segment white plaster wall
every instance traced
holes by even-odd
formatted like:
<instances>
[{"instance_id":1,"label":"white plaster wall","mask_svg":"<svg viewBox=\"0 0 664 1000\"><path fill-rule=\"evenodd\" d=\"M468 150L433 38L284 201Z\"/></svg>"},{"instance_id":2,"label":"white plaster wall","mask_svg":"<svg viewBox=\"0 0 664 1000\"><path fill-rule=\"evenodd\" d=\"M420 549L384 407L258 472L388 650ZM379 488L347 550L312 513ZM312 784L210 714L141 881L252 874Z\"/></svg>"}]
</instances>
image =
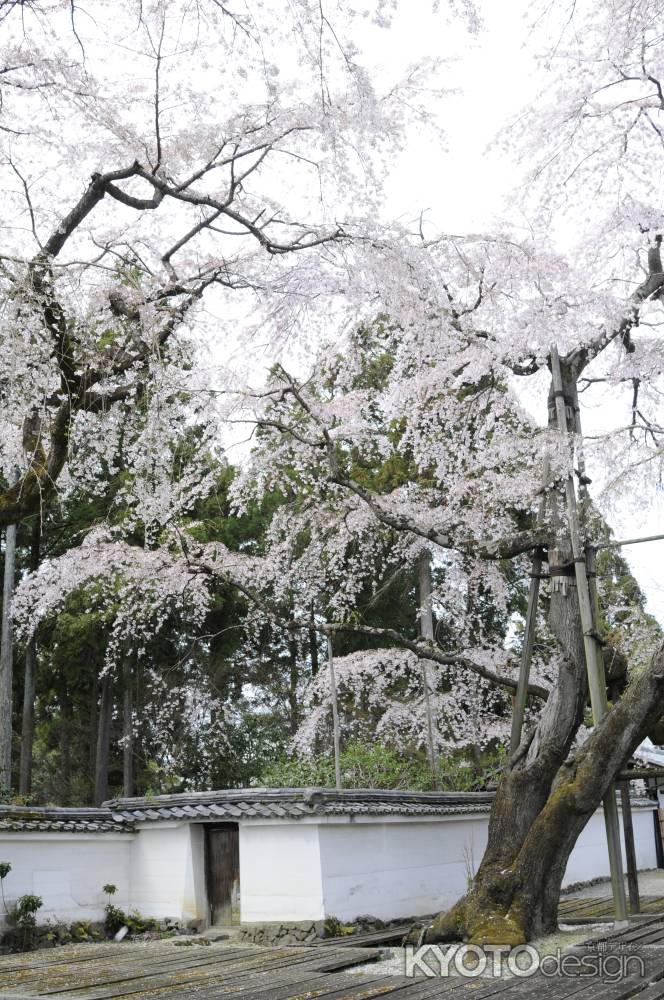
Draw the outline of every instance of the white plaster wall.
<instances>
[{"instance_id":1,"label":"white plaster wall","mask_svg":"<svg viewBox=\"0 0 664 1000\"><path fill-rule=\"evenodd\" d=\"M347 920L366 914L385 919L429 914L453 904L465 890L469 871L477 868L487 842L488 816L464 819L448 818L422 822L370 822L320 825L320 851L325 915ZM592 817L572 852L563 885L609 875L603 815L600 811ZM652 810L634 809L633 820L637 863L640 870L657 866Z\"/></svg>"},{"instance_id":2,"label":"white plaster wall","mask_svg":"<svg viewBox=\"0 0 664 1000\"><path fill-rule=\"evenodd\" d=\"M460 820L451 818L422 822L354 823L321 827L321 857L325 912L346 921L367 914L383 919L429 914L454 903L466 889L469 873L477 867L486 845L488 824L485 816Z\"/></svg>"},{"instance_id":3,"label":"white plaster wall","mask_svg":"<svg viewBox=\"0 0 664 1000\"><path fill-rule=\"evenodd\" d=\"M43 897L43 905L37 916L39 924L51 921L102 920L107 899L100 888L110 882L118 887L118 892L112 899L119 907L126 908L129 902L130 872L130 858L135 836L128 834L101 834L40 832L1 832L0 837L0 861L11 862L12 870L3 883L8 908L20 895L33 894ZM0 923L4 923L4 917L0 914Z\"/></svg>"},{"instance_id":4,"label":"white plaster wall","mask_svg":"<svg viewBox=\"0 0 664 1000\"><path fill-rule=\"evenodd\" d=\"M297 821L283 825L239 824L241 922L297 921L316 920L324 918L323 892L319 840L320 825L316 824L305 824Z\"/></svg>"},{"instance_id":5,"label":"white plaster wall","mask_svg":"<svg viewBox=\"0 0 664 1000\"><path fill-rule=\"evenodd\" d=\"M168 918L185 922L191 919L207 919L207 902L205 889L204 842L203 828L200 824L183 823L163 824L147 823L138 827L131 854L131 876L130 907L137 910L143 915L162 920Z\"/></svg>"},{"instance_id":6,"label":"white plaster wall","mask_svg":"<svg viewBox=\"0 0 664 1000\"><path fill-rule=\"evenodd\" d=\"M598 810L591 818L579 837L570 857L563 881L563 887L572 883L610 875L610 871L603 812ZM638 869L649 869L657 867L653 810L640 808L632 810L632 814L637 865ZM623 866L626 870L626 860L624 850L624 837L622 833L622 813L620 813L621 831L621 842L623 846Z\"/></svg>"}]
</instances>

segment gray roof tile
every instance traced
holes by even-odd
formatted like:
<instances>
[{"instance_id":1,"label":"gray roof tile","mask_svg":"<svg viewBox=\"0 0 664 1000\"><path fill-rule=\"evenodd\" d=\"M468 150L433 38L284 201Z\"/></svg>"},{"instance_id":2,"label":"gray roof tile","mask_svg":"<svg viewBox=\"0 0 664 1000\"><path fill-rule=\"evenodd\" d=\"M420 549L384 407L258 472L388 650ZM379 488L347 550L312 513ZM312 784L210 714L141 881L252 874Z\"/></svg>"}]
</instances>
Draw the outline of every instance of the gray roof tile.
<instances>
[{"instance_id":1,"label":"gray roof tile","mask_svg":"<svg viewBox=\"0 0 664 1000\"><path fill-rule=\"evenodd\" d=\"M161 819L229 820L254 819L299 819L309 816L377 815L402 816L451 815L469 813L485 813L490 809L493 793L428 793L369 790L337 790L312 788L298 789L237 789L158 796L140 799L116 799L107 803L113 815L139 822Z\"/></svg>"},{"instance_id":2,"label":"gray roof tile","mask_svg":"<svg viewBox=\"0 0 664 1000\"><path fill-rule=\"evenodd\" d=\"M6 805L0 805L0 831L15 832L68 832L105 833L132 832L133 828L130 821L119 813L114 814L107 808L86 808L76 809L45 807L30 807Z\"/></svg>"}]
</instances>

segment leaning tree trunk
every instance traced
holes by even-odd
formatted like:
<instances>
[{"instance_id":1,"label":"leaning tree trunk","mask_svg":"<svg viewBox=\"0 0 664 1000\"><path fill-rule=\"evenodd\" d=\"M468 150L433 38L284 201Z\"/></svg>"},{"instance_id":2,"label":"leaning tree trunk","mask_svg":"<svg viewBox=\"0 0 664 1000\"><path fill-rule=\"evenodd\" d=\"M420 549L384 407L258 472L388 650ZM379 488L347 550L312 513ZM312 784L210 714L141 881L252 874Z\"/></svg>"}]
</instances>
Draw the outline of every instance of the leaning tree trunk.
<instances>
[{"instance_id":1,"label":"leaning tree trunk","mask_svg":"<svg viewBox=\"0 0 664 1000\"><path fill-rule=\"evenodd\" d=\"M518 944L556 929L559 894L567 862L577 837L602 800L619 770L664 710L664 645L659 649L648 672L636 681L597 727L579 753L569 754L582 721L587 699L587 675L579 603L562 497L557 489L551 492L548 520L551 528L551 543L547 557L551 579L549 625L561 653L559 673L534 732L525 736L509 761L498 786L490 818L487 849L469 891L450 911L439 914L422 935L427 942L465 940L475 944ZM565 393L571 403L569 420L574 430L575 379L569 371L565 375Z\"/></svg>"},{"instance_id":2,"label":"leaning tree trunk","mask_svg":"<svg viewBox=\"0 0 664 1000\"><path fill-rule=\"evenodd\" d=\"M650 668L634 683L600 723L579 752L566 761L566 747L540 724L537 736L547 748L528 764L533 745L522 760L511 764L498 787L490 821L488 847L470 890L449 912L439 915L425 931L424 941L467 940L474 944L518 944L556 929L560 889L569 856L580 833L602 801L617 773L664 711L664 643L655 655ZM580 674L567 662L562 669L564 683L559 683L543 713L551 718L554 701L559 701L563 716L572 709L573 676ZM569 707L562 711L564 700Z\"/></svg>"}]
</instances>

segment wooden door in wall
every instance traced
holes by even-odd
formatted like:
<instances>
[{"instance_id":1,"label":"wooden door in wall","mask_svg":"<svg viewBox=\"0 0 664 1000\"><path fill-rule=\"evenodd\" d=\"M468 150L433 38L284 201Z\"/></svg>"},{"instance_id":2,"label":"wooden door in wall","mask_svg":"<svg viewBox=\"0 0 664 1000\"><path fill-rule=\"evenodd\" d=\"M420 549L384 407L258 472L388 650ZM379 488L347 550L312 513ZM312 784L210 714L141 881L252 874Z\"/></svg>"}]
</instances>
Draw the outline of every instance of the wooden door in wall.
<instances>
[{"instance_id":1,"label":"wooden door in wall","mask_svg":"<svg viewBox=\"0 0 664 1000\"><path fill-rule=\"evenodd\" d=\"M239 832L237 824L228 823L215 825L206 825L205 833L206 882L208 903L210 911L210 922L214 925L226 925L240 923Z\"/></svg>"}]
</instances>

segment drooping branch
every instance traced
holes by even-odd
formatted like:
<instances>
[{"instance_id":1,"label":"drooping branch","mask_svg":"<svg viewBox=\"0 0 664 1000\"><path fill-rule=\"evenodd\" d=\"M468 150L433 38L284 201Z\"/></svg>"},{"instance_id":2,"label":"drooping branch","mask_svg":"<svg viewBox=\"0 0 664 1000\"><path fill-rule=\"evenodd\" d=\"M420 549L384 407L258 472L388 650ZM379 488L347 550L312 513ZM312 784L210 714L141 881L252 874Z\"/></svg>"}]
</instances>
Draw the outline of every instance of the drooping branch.
<instances>
[{"instance_id":1,"label":"drooping branch","mask_svg":"<svg viewBox=\"0 0 664 1000\"><path fill-rule=\"evenodd\" d=\"M611 329L603 329L590 343L572 351L561 361L578 375L586 368L588 364L613 342L620 338L626 343L632 329L638 324L641 306L648 300L652 301L661 298L664 293L664 273L662 266L660 248L663 237L658 234L655 238L655 246L650 248L648 255L648 276L635 290L630 296L623 318Z\"/></svg>"},{"instance_id":2,"label":"drooping branch","mask_svg":"<svg viewBox=\"0 0 664 1000\"><path fill-rule=\"evenodd\" d=\"M221 578L240 592L270 620L279 627L291 631L315 631L324 636L329 636L338 633L353 633L386 640L412 652L420 659L433 661L441 665L468 671L511 693L516 692L517 680L500 674L475 661L464 652L447 652L441 649L436 642L423 638L412 639L395 629L375 627L351 622L317 622L310 617L300 619L291 617L288 609L281 609L218 559L201 549L197 553L185 551L190 569ZM547 689L531 682L527 689L529 695L545 702L549 695Z\"/></svg>"},{"instance_id":3,"label":"drooping branch","mask_svg":"<svg viewBox=\"0 0 664 1000\"><path fill-rule=\"evenodd\" d=\"M271 416L256 419L259 426L276 429L283 433L289 434L301 442L325 453L329 470L329 481L356 495L366 504L381 523L400 532L408 532L433 543L441 548L459 551L480 558L492 561L509 559L541 547L546 547L550 540L550 534L547 528L541 526L515 531L506 536L493 539L478 539L471 537L456 536L422 523L410 515L386 509L379 494L362 485L343 472L330 429L315 411L303 392L301 387L283 367L279 365L279 372L286 383L282 397L290 394L311 420L319 432L319 437L305 434L299 429Z\"/></svg>"}]
</instances>

